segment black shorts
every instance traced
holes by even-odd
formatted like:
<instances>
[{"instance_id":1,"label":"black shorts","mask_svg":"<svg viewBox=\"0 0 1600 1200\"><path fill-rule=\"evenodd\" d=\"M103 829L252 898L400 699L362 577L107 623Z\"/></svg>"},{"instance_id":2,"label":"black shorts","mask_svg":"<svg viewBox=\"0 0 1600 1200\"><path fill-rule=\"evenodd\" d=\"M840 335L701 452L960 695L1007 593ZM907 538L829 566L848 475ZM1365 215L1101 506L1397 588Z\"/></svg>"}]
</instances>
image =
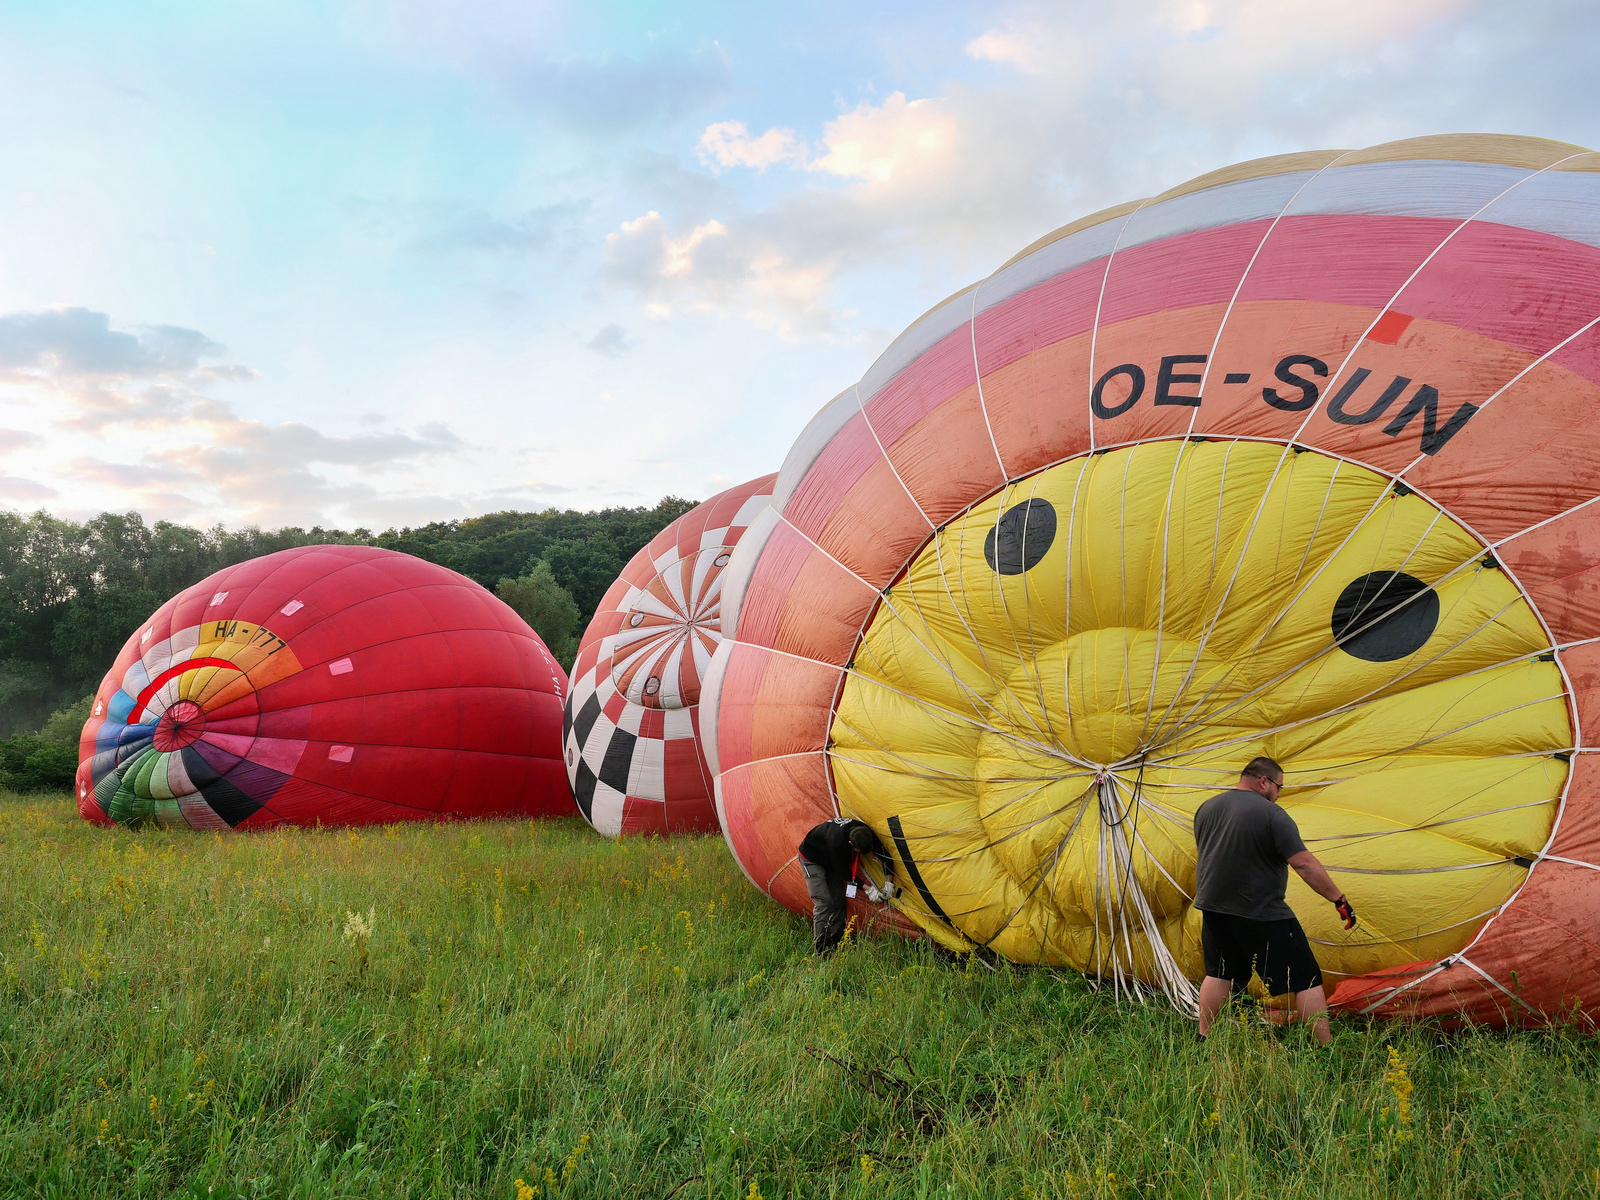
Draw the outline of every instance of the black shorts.
<instances>
[{"instance_id":1,"label":"black shorts","mask_svg":"<svg viewBox=\"0 0 1600 1200\"><path fill-rule=\"evenodd\" d=\"M1296 918L1262 921L1232 915L1205 911L1203 915L1202 941L1206 976L1230 981L1236 993L1245 989L1253 971L1259 974L1271 995L1303 991L1322 985L1323 979L1319 965L1303 930Z\"/></svg>"}]
</instances>

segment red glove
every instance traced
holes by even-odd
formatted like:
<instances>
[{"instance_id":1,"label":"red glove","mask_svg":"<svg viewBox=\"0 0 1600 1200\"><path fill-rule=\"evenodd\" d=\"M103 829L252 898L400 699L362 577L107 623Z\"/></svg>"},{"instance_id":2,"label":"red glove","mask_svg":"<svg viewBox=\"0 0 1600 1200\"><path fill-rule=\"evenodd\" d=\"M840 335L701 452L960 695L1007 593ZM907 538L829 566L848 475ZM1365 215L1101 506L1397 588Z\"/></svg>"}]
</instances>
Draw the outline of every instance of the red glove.
<instances>
[{"instance_id":1,"label":"red glove","mask_svg":"<svg viewBox=\"0 0 1600 1200\"><path fill-rule=\"evenodd\" d=\"M1353 907L1346 897L1342 896L1333 902L1339 916L1345 923L1345 930L1353 929L1357 922Z\"/></svg>"}]
</instances>

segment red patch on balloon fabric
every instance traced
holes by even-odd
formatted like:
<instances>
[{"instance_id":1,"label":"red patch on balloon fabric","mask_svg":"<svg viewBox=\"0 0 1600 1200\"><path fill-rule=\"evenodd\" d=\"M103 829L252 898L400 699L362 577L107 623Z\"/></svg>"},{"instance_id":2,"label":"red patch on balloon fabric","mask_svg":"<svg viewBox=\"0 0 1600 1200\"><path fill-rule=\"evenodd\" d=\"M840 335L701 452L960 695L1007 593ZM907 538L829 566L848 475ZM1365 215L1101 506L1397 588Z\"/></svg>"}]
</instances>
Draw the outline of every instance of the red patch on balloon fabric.
<instances>
[{"instance_id":1,"label":"red patch on balloon fabric","mask_svg":"<svg viewBox=\"0 0 1600 1200\"><path fill-rule=\"evenodd\" d=\"M1390 310L1382 315L1367 335L1365 340L1383 345L1395 345L1414 319L1414 316Z\"/></svg>"}]
</instances>

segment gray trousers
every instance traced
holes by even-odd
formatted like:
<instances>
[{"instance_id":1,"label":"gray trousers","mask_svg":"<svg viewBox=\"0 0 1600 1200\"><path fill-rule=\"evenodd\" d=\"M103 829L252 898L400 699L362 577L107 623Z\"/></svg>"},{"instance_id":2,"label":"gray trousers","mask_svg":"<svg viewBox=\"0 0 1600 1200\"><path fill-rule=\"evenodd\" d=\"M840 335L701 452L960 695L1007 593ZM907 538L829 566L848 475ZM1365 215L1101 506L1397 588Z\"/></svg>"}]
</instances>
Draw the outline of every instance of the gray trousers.
<instances>
[{"instance_id":1,"label":"gray trousers","mask_svg":"<svg viewBox=\"0 0 1600 1200\"><path fill-rule=\"evenodd\" d=\"M821 866L800 859L799 863L805 877L809 894L813 904L813 936L815 952L820 955L830 954L842 939L846 925L845 879L831 879Z\"/></svg>"}]
</instances>

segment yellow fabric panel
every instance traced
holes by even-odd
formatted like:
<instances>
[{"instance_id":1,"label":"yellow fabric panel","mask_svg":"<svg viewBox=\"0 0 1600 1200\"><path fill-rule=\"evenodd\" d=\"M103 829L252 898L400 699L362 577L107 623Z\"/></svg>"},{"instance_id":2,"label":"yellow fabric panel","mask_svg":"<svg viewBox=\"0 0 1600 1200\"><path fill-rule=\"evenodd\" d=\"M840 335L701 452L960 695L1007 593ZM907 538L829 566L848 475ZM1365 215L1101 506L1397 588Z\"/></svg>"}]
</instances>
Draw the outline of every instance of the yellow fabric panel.
<instances>
[{"instance_id":1,"label":"yellow fabric panel","mask_svg":"<svg viewBox=\"0 0 1600 1200\"><path fill-rule=\"evenodd\" d=\"M1064 592L1070 580L1070 565L1065 561L1067 541L1058 534L1059 548L1054 543L1041 568L1016 576L1001 576L989 567L984 555L985 542L1003 511L1036 498L1051 501L1060 512L1064 503L1070 503L1077 472L1069 478L1036 476L1019 488L1008 488L973 509L967 517L947 527L947 534L930 547L930 553L919 558L906 580L917 587L919 596L948 593L952 636L966 638L974 658L1008 675L1035 648L1061 637L1069 607ZM1053 485L1041 492L1034 483Z\"/></svg>"},{"instance_id":2,"label":"yellow fabric panel","mask_svg":"<svg viewBox=\"0 0 1600 1200\"><path fill-rule=\"evenodd\" d=\"M1421 828L1484 853L1512 856L1538 850L1553 818L1548 808L1556 803L1567 778L1567 764L1551 755L1499 758L1398 758L1363 764L1358 774L1342 764L1297 760L1297 783L1284 793L1284 806L1298 820L1302 807L1315 806L1336 813L1339 826L1323 836L1321 848L1312 844L1313 835L1301 830L1316 852L1344 862L1358 845L1368 854L1386 853L1372 834L1394 828Z\"/></svg>"},{"instance_id":3,"label":"yellow fabric panel","mask_svg":"<svg viewBox=\"0 0 1600 1200\"><path fill-rule=\"evenodd\" d=\"M1329 615L1343 588L1362 575L1382 569L1400 570L1431 585L1482 557L1483 549L1458 526L1429 521L1426 506L1414 496L1398 500L1385 500L1350 535L1328 562L1298 590L1289 609L1264 635L1254 639L1253 652L1290 663L1303 661L1331 644L1327 636Z\"/></svg>"},{"instance_id":4,"label":"yellow fabric panel","mask_svg":"<svg viewBox=\"0 0 1600 1200\"><path fill-rule=\"evenodd\" d=\"M979 718L919 698L913 690L864 680L861 687L848 687L835 716L831 738L837 747L872 752L886 752L892 747L912 763L944 755L956 757L969 766L965 774L970 778L970 766L982 728ZM907 732L918 730L914 742L908 743Z\"/></svg>"},{"instance_id":5,"label":"yellow fabric panel","mask_svg":"<svg viewBox=\"0 0 1600 1200\"><path fill-rule=\"evenodd\" d=\"M1540 624L1505 575L1497 570L1475 569L1449 579L1434 589L1440 598L1440 618L1434 634L1417 654L1392 663L1369 663L1337 651L1323 635L1309 628L1295 650L1309 656L1318 637L1325 645L1322 653L1286 676L1273 688L1268 708L1274 725L1284 725L1329 711L1337 698L1377 697L1414 689L1538 652L1548 644Z\"/></svg>"},{"instance_id":6,"label":"yellow fabric panel","mask_svg":"<svg viewBox=\"0 0 1600 1200\"><path fill-rule=\"evenodd\" d=\"M981 647L968 634L942 588L928 587L926 581L907 580L896 586L884 603L889 618L873 622L856 655L856 665L865 675L916 695L928 702L959 711L984 711L988 705L981 698L993 690L991 679L996 669L1014 670L1015 658L1002 665L986 658Z\"/></svg>"},{"instance_id":7,"label":"yellow fabric panel","mask_svg":"<svg viewBox=\"0 0 1600 1200\"><path fill-rule=\"evenodd\" d=\"M1208 644L1227 633L1214 616L1253 627L1273 599L1274 589L1261 588L1259 571L1283 571L1304 559L1306 538L1316 531L1317 506L1305 503L1304 493L1321 482L1312 478L1315 464L1302 467L1301 456L1260 443L1229 443L1220 454L1184 454L1170 482L1171 495L1149 569L1150 592L1144 603L1145 610L1160 614L1162 629ZM1298 533L1298 544L1293 554L1284 555L1281 542ZM1275 533L1271 539L1250 536L1264 525ZM1241 562L1241 550L1249 551L1249 561ZM1219 609L1223 596L1230 602ZM1331 462L1317 455L1317 463Z\"/></svg>"},{"instance_id":8,"label":"yellow fabric panel","mask_svg":"<svg viewBox=\"0 0 1600 1200\"><path fill-rule=\"evenodd\" d=\"M1325 761L1344 761L1353 771L1377 756L1405 754L1436 756L1516 754L1561 748L1571 741L1562 680L1553 663L1523 662L1443 680L1400 694L1381 697L1275 734L1268 752L1285 764L1303 755Z\"/></svg>"},{"instance_id":9,"label":"yellow fabric panel","mask_svg":"<svg viewBox=\"0 0 1600 1200\"><path fill-rule=\"evenodd\" d=\"M841 807L889 839L892 816L905 839L896 855L906 911L945 946L986 945L1015 959L1151 980L1164 969L1200 974L1192 814L1258 753L1277 757L1289 772L1283 801L1362 914L1362 926L1347 936L1326 903L1292 879L1290 895L1332 978L1452 952L1511 894L1550 833L1572 738L1563 683L1535 614L1473 535L1417 494L1397 495L1383 477L1348 462L1264 443L1167 441L1082 457L1017 481L948 523L910 565L869 624L835 716L830 757Z\"/></svg>"}]
</instances>

